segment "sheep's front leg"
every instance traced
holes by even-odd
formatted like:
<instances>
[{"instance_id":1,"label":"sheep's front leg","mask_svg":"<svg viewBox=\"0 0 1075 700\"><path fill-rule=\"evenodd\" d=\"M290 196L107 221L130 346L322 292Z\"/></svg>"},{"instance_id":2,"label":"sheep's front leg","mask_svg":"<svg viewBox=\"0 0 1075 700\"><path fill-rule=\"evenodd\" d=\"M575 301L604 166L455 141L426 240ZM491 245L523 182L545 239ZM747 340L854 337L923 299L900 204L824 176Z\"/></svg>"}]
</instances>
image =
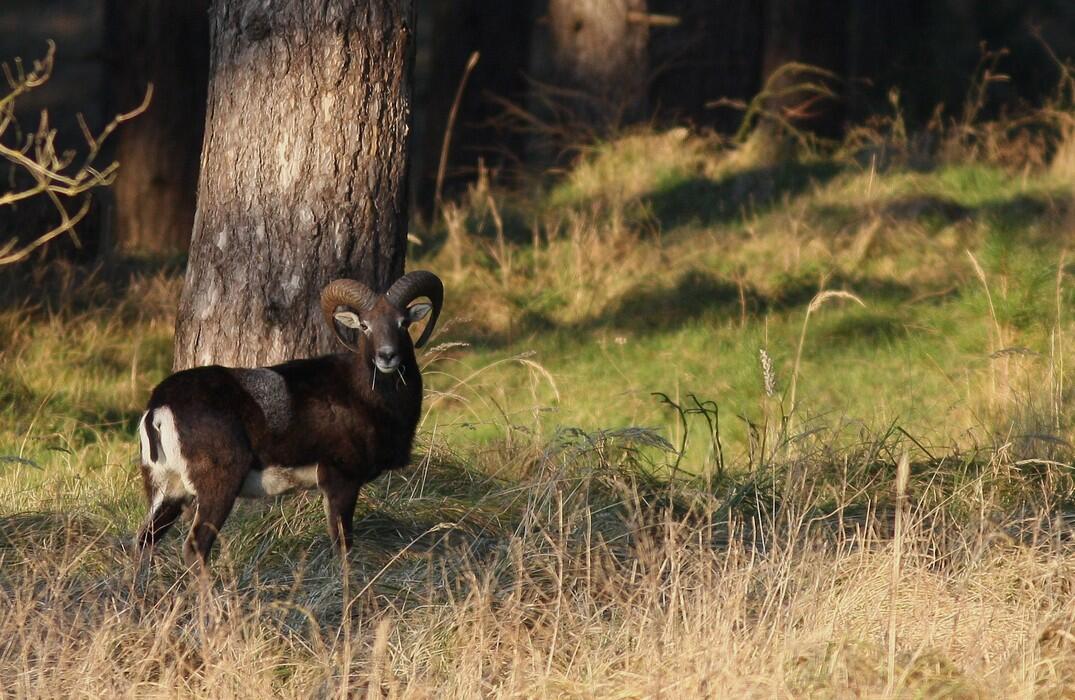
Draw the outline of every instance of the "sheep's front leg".
<instances>
[{"instance_id":1,"label":"sheep's front leg","mask_svg":"<svg viewBox=\"0 0 1075 700\"><path fill-rule=\"evenodd\" d=\"M317 470L318 485L324 497L324 505L327 518L327 526L330 537L337 551L349 552L352 545L352 532L353 518L361 482L340 469L319 463Z\"/></svg>"}]
</instances>

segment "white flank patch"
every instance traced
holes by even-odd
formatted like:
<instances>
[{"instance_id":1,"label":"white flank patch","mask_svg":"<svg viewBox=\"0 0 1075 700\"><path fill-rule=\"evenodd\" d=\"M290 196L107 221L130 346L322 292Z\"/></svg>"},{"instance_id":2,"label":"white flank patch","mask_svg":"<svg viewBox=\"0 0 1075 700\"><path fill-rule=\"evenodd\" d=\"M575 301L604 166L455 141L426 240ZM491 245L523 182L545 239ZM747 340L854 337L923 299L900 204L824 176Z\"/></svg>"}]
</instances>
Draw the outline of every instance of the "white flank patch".
<instances>
[{"instance_id":1,"label":"white flank patch","mask_svg":"<svg viewBox=\"0 0 1075 700\"><path fill-rule=\"evenodd\" d=\"M173 413L167 406L155 408L152 413L153 425L161 438L156 462L151 459L150 438L145 424L149 413L143 415L139 430L143 464L149 468L155 494L154 502L161 501L165 498L174 499L197 495L189 477L187 461L183 456Z\"/></svg>"},{"instance_id":2,"label":"white flank patch","mask_svg":"<svg viewBox=\"0 0 1075 700\"><path fill-rule=\"evenodd\" d=\"M151 451L149 437L145 428L145 422L149 413L147 410L143 413L139 422L139 427L138 431L139 435L141 459L142 463L148 466L151 464L150 457Z\"/></svg>"},{"instance_id":3,"label":"white flank patch","mask_svg":"<svg viewBox=\"0 0 1075 700\"><path fill-rule=\"evenodd\" d=\"M317 486L317 469L316 465L295 467L269 466L262 470L251 470L247 475L244 481L239 496L246 498L255 498L272 497L288 493L300 489L310 489Z\"/></svg>"}]
</instances>

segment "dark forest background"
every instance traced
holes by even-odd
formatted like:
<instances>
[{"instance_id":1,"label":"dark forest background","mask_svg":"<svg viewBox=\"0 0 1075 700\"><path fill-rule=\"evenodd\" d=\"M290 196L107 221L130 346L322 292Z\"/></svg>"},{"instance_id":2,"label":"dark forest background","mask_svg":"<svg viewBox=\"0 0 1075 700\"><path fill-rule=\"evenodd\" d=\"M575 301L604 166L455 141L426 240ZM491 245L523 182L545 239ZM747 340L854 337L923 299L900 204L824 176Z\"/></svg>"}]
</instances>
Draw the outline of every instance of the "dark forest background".
<instances>
[{"instance_id":1,"label":"dark forest background","mask_svg":"<svg viewBox=\"0 0 1075 700\"><path fill-rule=\"evenodd\" d=\"M1056 60L1075 55L1075 3L1058 0L908 0L903 2L860 0L603 0L574 5L560 0L419 0L411 172L412 213L427 220L433 210L437 173L449 112L472 53L481 54L462 94L445 171L445 196L458 192L484 165L502 184L557 164L567 140L574 145L638 122L735 132L743 112L728 106L755 96L778 67L792 61L816 65L836 76L824 81L837 97L812 105L799 125L821 135L835 137L873 115L891 111L890 90L898 88L903 116L911 128L921 128L936 116L957 114L967 100L969 86L986 49L1008 51L997 68L1011 79L990 84L984 117L1043 103L1056 89L1060 73ZM49 38L58 45L52 80L18 100L19 123L32 125L47 106L60 145L80 146L79 112L93 131L101 128L114 114L138 104L148 81L156 86L150 110L120 131L109 147L123 165L115 187L99 191L88 219L79 228L83 257L95 257L116 250L162 254L182 253L189 239L204 115L208 49L207 0L171 4L159 1L132 4L117 0L8 0L0 10L0 59L43 56ZM562 15L575 13L598 25L608 13L634 13L635 22L607 47L588 35L581 19ZM578 62L596 61L621 76L587 74L585 65L566 68L555 46L565 32L580 37ZM28 232L35 228L32 204L3 214ZM588 100L595 96L621 100L615 107L596 108ZM54 246L52 253L70 254L70 241ZM144 222L145 211L172 212ZM43 207L41 229L52 213Z\"/></svg>"}]
</instances>

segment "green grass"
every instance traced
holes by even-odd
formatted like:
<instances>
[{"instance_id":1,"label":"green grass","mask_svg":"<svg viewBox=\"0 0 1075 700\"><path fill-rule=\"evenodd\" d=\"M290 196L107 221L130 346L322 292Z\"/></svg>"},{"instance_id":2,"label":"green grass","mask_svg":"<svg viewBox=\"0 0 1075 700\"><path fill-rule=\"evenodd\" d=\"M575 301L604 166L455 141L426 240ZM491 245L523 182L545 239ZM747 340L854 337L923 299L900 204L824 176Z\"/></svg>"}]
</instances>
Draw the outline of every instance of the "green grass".
<instances>
[{"instance_id":1,"label":"green grass","mask_svg":"<svg viewBox=\"0 0 1075 700\"><path fill-rule=\"evenodd\" d=\"M555 378L559 401L547 386L534 391L532 374L510 364L483 374L474 391L494 393L500 406L547 407L538 421L546 433L558 426L646 425L667 428L671 419L651 393L694 394L716 401L727 413L757 420L761 382L757 352L764 347L775 359L779 387L787 389L807 303L822 289L846 289L864 299L866 309L845 302L826 306L810 322L802 357L798 412L858 420L873 426L895 422L924 439L954 447L965 443L970 430L981 441L1006 428L998 394L1011 401L1022 379L1048 372L1053 329L1070 330L1062 309L1072 301L1069 285L1060 287L1061 319L1057 318L1057 270L1070 238L1071 185L1043 176L1026 177L979 165L938 168L935 172L871 173L831 163L735 171L715 145L674 134L629 137L622 148L605 146L546 195L504 201L516 220L538 219L557 209L559 217L537 244L520 243L511 267L486 254L496 233L481 213L484 193L474 194L462 273L449 283L459 308L478 310L442 338L470 340L474 344L452 373L463 375L517 353L530 352ZM1000 342L1034 351L1020 356L1004 387L996 388L992 356ZM745 422L727 421L725 439L742 449ZM416 250L421 265L442 266L450 257L440 248L430 260ZM983 267L992 297L992 310L970 255ZM728 218L713 213L733 210L747 200L753 205ZM496 299L484 298L488 289L503 290Z\"/></svg>"},{"instance_id":2,"label":"green grass","mask_svg":"<svg viewBox=\"0 0 1075 700\"><path fill-rule=\"evenodd\" d=\"M637 135L599 147L557 186L525 196L477 190L462 204L466 213L457 273L450 268L452 242L426 231L428 254L416 248L413 264L435 268L447 278L449 293L441 341L472 344L435 361L429 375L432 389L459 395L436 400L425 425L462 426L457 445L500 439L509 424L548 437L560 427L648 426L671 434L676 418L653 394L712 399L726 415L721 436L733 454L745 451L748 421L762 421L764 409L759 349L774 357L778 395L787 394L807 303L823 289L845 289L858 295L866 304L829 303L811 319L802 351L796 414L880 426L895 422L924 441L958 447L1002 433L1008 403L1049 370L1053 330L1068 331L1068 319L1057 319L1057 269L1070 235L1071 188L1044 175L1028 177L977 165L877 174L834 163L781 166L769 172L738 166L719 145L676 132ZM125 290L92 280L77 294L92 298L81 311L44 316L29 309L8 310L1 319L8 342L0 371L5 424L3 453L43 464L90 446L103 451L91 464L130 459L133 423L149 387L164 375L170 362L171 303L181 281L167 272L137 277ZM488 201L499 201L497 215L507 222L539 221L539 237L508 232L509 264L495 256L496 232ZM997 388L994 354L1000 342L1030 351L1009 359L1005 386ZM733 209L745 201L755 202L747 214L712 221L705 212ZM151 309L140 309L133 301L144 289L158 295ZM992 295L987 296L969 255L981 264ZM1061 315L1073 292L1061 287Z\"/></svg>"},{"instance_id":3,"label":"green grass","mask_svg":"<svg viewBox=\"0 0 1075 700\"><path fill-rule=\"evenodd\" d=\"M1071 286L1072 186L1052 176L972 164L874 173L853 164L816 160L760 169L714 141L680 131L634 134L597 148L563 179L527 192L502 192L482 183L448 210L448 225L420 232L410 265L436 270L447 282L447 304L434 345L422 358L430 391L415 466L364 489L359 511L358 550L342 574L325 539L320 506L313 494L241 506L226 527L212 595L186 590L177 554L166 546L148 584L117 544L132 533L144 510L135 468L135 423L151 387L168 373L179 271L136 264L91 274L59 268L38 290L6 294L0 326L0 588L11 611L0 629L30 637L65 624L89 634L108 618L107 638L143 651L162 665L130 672L156 694L174 678L188 695L212 695L214 687L301 696L320 683L367 682L383 658L413 695L449 682L454 693L649 694L663 685L639 639L673 667L677 657L704 665L715 647L739 664L724 686L751 694L880 694L892 661L908 694L977 693L990 667L1012 693L1067 682L1071 653L1018 644L1067 620L1064 604L1036 605L1056 585L1049 572L1073 560L1047 516L1071 500ZM896 466L905 452L910 462L911 526L905 573L888 578L894 512L901 508ZM931 643L902 621L897 655L879 643L877 611L895 600L930 617ZM0 676L27 678L22 690L61 689L34 659L0 655ZM75 660L106 652L61 635L51 648ZM939 601L993 621L976 630L945 619ZM969 652L982 634L1012 665L993 666ZM1012 590L1008 603L969 588L978 574ZM113 661L93 661L99 692L116 692ZM231 657L215 656L197 645L214 628ZM853 292L865 305L834 297L807 309L826 289ZM773 358L773 395L767 393L760 351ZM48 600L83 600L82 608L37 604ZM652 619L674 630L656 642ZM732 642L712 647L713 629Z\"/></svg>"},{"instance_id":4,"label":"green grass","mask_svg":"<svg viewBox=\"0 0 1075 700\"><path fill-rule=\"evenodd\" d=\"M433 394L423 426L462 454L523 435L537 444L564 428L647 427L680 445L678 416L655 396L663 393L681 404L690 396L715 403L722 416L720 435L730 463L747 464L751 427L789 414L793 421L899 427L925 443L957 451L1031 428L1011 423L1048 409L1041 383L1056 384L1073 292L1058 267L1070 238L1071 187L1046 175L1011 174L984 164L871 174L853 165L822 161L764 169L745 166L718 143L675 132L637 135L599 147L551 189L511 195L478 187L460 205L462 228L446 238L442 229L421 232L426 244L412 251L413 264L437 269L447 280L449 296L439 341L471 344L430 355L427 373ZM14 306L0 315L5 344L0 370L3 470L20 469L18 480L45 484L60 465L75 472L124 472L134 456L133 426L149 388L168 372L173 302L182 280L173 271L141 272L137 267L79 282L63 279L68 291L44 299L47 307ZM699 475L709 468L708 440L691 437L681 467ZM826 289L853 291L866 306L832 300L814 313L803 335L807 304ZM776 397L765 397L759 355L763 349L774 359ZM1053 400L1050 435L1069 441L1070 422L1055 409L1067 394ZM801 336L803 340L795 407L788 396Z\"/></svg>"}]
</instances>

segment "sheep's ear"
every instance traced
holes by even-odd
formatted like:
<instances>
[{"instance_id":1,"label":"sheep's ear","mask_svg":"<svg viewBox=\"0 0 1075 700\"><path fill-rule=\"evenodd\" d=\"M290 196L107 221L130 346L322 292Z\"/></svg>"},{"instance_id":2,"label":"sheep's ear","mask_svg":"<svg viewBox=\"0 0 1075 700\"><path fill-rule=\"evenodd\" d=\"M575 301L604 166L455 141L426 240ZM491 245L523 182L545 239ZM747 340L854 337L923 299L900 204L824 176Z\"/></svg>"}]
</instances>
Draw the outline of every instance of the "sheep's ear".
<instances>
[{"instance_id":1,"label":"sheep's ear","mask_svg":"<svg viewBox=\"0 0 1075 700\"><path fill-rule=\"evenodd\" d=\"M349 311L342 311L334 314L334 319L343 326L356 330L360 328L360 320L357 314Z\"/></svg>"},{"instance_id":2,"label":"sheep's ear","mask_svg":"<svg viewBox=\"0 0 1075 700\"><path fill-rule=\"evenodd\" d=\"M409 324L415 323L426 317L432 308L432 305L427 303L418 303L409 307L407 311L407 320Z\"/></svg>"}]
</instances>

